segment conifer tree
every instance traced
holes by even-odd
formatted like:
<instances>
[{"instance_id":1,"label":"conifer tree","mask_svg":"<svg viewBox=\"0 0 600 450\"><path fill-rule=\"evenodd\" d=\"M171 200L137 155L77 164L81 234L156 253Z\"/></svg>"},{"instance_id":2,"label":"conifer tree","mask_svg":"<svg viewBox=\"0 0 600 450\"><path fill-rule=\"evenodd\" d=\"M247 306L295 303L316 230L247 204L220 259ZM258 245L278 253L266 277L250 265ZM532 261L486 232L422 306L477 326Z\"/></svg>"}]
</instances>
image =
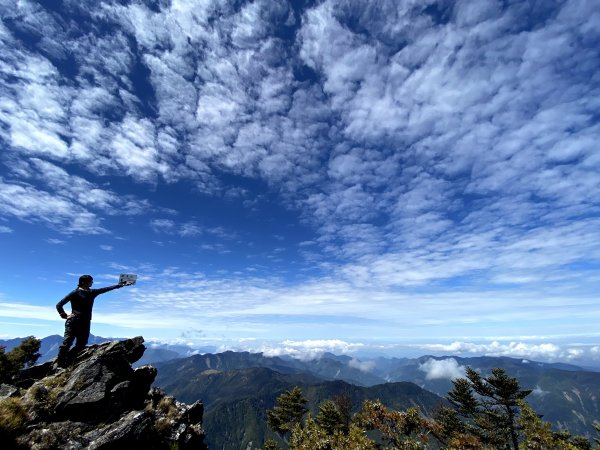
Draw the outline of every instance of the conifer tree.
<instances>
[{"instance_id":1,"label":"conifer tree","mask_svg":"<svg viewBox=\"0 0 600 450\"><path fill-rule=\"evenodd\" d=\"M319 407L319 412L315 420L318 426L324 430L328 435L332 435L336 431L341 431L343 427L343 420L341 415L337 409L336 406L332 400L325 400Z\"/></svg>"},{"instance_id":2,"label":"conifer tree","mask_svg":"<svg viewBox=\"0 0 600 450\"><path fill-rule=\"evenodd\" d=\"M352 414L353 402L352 397L349 391L344 391L334 396L332 399L338 413L339 413L342 426L341 430L345 434L349 433L350 426L352 419Z\"/></svg>"},{"instance_id":3,"label":"conifer tree","mask_svg":"<svg viewBox=\"0 0 600 450\"><path fill-rule=\"evenodd\" d=\"M343 433L339 430L334 431L332 435L327 432L309 415L306 420L304 426L298 424L293 428L290 440L290 450L375 450L379 448L372 440L368 438L365 431L355 424L351 424L347 434Z\"/></svg>"},{"instance_id":4,"label":"conifer tree","mask_svg":"<svg viewBox=\"0 0 600 450\"><path fill-rule=\"evenodd\" d=\"M279 446L274 440L270 439L268 439L264 444L264 450L282 450Z\"/></svg>"},{"instance_id":5,"label":"conifer tree","mask_svg":"<svg viewBox=\"0 0 600 450\"><path fill-rule=\"evenodd\" d=\"M395 448L410 450L415 450L425 448L427 439L426 435L428 431L424 432L425 428L425 422L417 408L410 408L404 412L389 409L378 400L376 401L366 400L363 404L361 411L356 415L356 423L368 430L378 430L381 434L382 438Z\"/></svg>"},{"instance_id":6,"label":"conifer tree","mask_svg":"<svg viewBox=\"0 0 600 450\"><path fill-rule=\"evenodd\" d=\"M519 426L517 422L520 402L532 391L528 390L521 390L517 378L509 377L502 368L493 368L491 376L483 377L471 368L467 368L467 377L458 379L453 381L454 387L448 394L447 398L456 409L456 413L463 418L466 422L453 431L472 433L479 437L484 444L490 444L499 448L511 448L517 450L519 446Z\"/></svg>"},{"instance_id":7,"label":"conifer tree","mask_svg":"<svg viewBox=\"0 0 600 450\"><path fill-rule=\"evenodd\" d=\"M292 390L286 391L277 398L275 407L271 410L267 410L267 422L270 428L279 435L287 442L286 436L290 433L296 424L300 424L304 416L308 410L306 406L307 400L303 395L301 389L296 386Z\"/></svg>"},{"instance_id":8,"label":"conifer tree","mask_svg":"<svg viewBox=\"0 0 600 450\"><path fill-rule=\"evenodd\" d=\"M40 356L39 349L42 342L33 336L29 336L22 341L20 345L14 348L10 352L5 352L5 347L0 346L0 383L10 383L13 377L22 369L28 367L33 366Z\"/></svg>"},{"instance_id":9,"label":"conifer tree","mask_svg":"<svg viewBox=\"0 0 600 450\"><path fill-rule=\"evenodd\" d=\"M9 353L9 357L13 362L14 366L19 368L19 369L33 366L40 356L39 350L42 342L33 336L28 336L22 341L20 345L15 348Z\"/></svg>"}]
</instances>

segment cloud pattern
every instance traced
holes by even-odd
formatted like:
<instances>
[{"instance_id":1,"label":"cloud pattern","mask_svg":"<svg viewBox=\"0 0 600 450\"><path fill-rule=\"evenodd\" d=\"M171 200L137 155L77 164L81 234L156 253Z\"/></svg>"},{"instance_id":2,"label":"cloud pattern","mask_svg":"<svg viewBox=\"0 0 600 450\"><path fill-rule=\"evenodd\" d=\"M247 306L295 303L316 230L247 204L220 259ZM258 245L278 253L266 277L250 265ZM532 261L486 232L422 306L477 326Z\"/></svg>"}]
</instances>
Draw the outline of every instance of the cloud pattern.
<instances>
[{"instance_id":1,"label":"cloud pattern","mask_svg":"<svg viewBox=\"0 0 600 450\"><path fill-rule=\"evenodd\" d=\"M45 225L64 234L112 234L110 218L145 216L155 210L151 197L115 191L102 184L103 177L116 177L156 189L182 180L193 184L198 192L217 197L237 192L251 200L253 192L229 184L224 175L262 181L316 233L306 257L309 264L321 267L326 275L313 283L325 289L330 278L349 303L361 305L364 291L402 299L408 289L444 289L449 280L476 288L530 286L537 293L553 292L557 299L574 292L586 301L599 284L587 268L597 267L600 259L600 154L598 150L600 85L597 54L600 31L597 7L583 0L556 2L444 1L319 1L300 8L295 2L253 1L94 2L66 0L56 7L29 0L18 2L0 2L0 160L4 169L0 181L0 216ZM193 221L174 217L143 218L155 232L186 238L211 233ZM298 298L312 287L300 286ZM2 233L11 233L12 227L1 225Z\"/></svg>"}]
</instances>

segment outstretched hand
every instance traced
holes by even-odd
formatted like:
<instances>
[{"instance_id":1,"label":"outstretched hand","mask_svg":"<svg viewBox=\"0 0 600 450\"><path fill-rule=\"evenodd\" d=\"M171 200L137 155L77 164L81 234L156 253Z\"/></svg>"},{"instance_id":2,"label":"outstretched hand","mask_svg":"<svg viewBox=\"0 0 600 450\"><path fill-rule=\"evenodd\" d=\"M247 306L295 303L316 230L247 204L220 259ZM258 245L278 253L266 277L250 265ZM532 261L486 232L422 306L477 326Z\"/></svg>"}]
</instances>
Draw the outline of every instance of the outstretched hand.
<instances>
[{"instance_id":1,"label":"outstretched hand","mask_svg":"<svg viewBox=\"0 0 600 450\"><path fill-rule=\"evenodd\" d=\"M130 286L134 284L134 282L128 281L124 281L119 283L119 286L123 287L126 286Z\"/></svg>"}]
</instances>

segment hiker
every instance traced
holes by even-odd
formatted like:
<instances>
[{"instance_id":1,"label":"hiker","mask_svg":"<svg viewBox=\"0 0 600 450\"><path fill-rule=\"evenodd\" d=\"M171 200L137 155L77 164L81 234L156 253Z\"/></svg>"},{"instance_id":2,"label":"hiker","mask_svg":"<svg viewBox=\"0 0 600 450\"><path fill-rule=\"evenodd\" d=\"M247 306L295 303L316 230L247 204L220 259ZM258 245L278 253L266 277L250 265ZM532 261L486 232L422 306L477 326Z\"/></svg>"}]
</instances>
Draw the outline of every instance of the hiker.
<instances>
[{"instance_id":1,"label":"hiker","mask_svg":"<svg viewBox=\"0 0 600 450\"><path fill-rule=\"evenodd\" d=\"M75 339L76 343L73 350L75 354L82 350L87 344L89 336L92 314L92 310L95 298L99 295L109 291L133 284L129 282L122 282L116 285L97 289L91 289L93 282L93 277L90 275L83 275L79 278L78 287L57 303L56 308L61 318L66 319L65 326L65 331L63 341L59 348L58 356L56 361L59 367L64 367L67 363L67 359L71 345ZM63 307L67 302L71 302L72 313L67 315Z\"/></svg>"}]
</instances>

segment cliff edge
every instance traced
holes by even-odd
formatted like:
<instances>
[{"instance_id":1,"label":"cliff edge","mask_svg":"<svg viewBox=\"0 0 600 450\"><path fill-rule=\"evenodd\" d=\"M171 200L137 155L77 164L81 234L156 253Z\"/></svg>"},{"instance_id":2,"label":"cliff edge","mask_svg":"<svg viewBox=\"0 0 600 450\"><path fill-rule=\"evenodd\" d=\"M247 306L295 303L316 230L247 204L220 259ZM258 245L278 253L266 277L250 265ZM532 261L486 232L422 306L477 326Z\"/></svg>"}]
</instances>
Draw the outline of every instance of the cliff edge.
<instances>
[{"instance_id":1,"label":"cliff edge","mask_svg":"<svg viewBox=\"0 0 600 450\"><path fill-rule=\"evenodd\" d=\"M206 449L202 425L203 404L199 401L191 405L186 405L167 395L162 390L150 387L157 373L155 368L148 365L133 369L131 365L141 358L145 349L142 336L121 341L114 341L86 347L67 368L57 368L53 361L23 370L11 384L0 384L0 440L4 449L126 449L140 446L147 449Z\"/></svg>"}]
</instances>

